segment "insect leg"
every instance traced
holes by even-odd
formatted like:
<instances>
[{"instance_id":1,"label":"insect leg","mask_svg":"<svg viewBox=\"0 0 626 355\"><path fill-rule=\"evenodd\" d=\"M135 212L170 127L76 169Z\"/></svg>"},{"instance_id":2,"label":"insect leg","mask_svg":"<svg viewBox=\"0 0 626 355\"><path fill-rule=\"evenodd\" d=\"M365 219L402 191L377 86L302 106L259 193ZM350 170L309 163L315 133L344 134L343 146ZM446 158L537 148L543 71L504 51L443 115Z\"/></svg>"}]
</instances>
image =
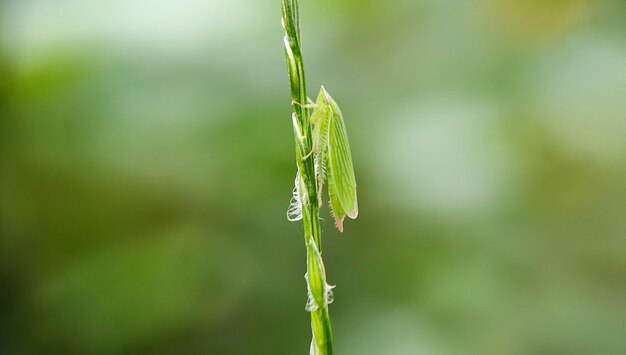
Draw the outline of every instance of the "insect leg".
<instances>
[{"instance_id":1,"label":"insect leg","mask_svg":"<svg viewBox=\"0 0 626 355\"><path fill-rule=\"evenodd\" d=\"M315 103L309 98L308 99L309 103L307 104L302 104L294 100L292 100L292 105L296 104L297 105L303 108L317 108L318 105Z\"/></svg>"}]
</instances>

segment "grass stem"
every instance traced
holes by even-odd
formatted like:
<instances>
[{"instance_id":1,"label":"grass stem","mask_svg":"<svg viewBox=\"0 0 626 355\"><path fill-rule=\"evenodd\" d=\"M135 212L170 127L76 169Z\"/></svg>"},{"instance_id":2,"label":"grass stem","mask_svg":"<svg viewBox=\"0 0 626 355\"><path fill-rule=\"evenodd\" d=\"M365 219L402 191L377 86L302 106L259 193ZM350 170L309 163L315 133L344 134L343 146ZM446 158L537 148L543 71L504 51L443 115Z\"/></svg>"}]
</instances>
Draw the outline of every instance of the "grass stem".
<instances>
[{"instance_id":1,"label":"grass stem","mask_svg":"<svg viewBox=\"0 0 626 355\"><path fill-rule=\"evenodd\" d=\"M328 307L331 288L326 282L324 267L321 256L322 249L319 219L319 208L315 170L314 159L308 157L313 148L311 119L308 108L298 103L308 103L304 67L302 59L298 4L298 0L282 0L282 20L285 31L285 53L290 81L292 105L294 110L293 116L294 132L296 147L296 161L299 174L296 184L299 194L302 211L302 218L307 256L307 271L306 278L309 294L309 300L307 307L311 314L312 341L311 350L312 355L333 355L332 336L332 331Z\"/></svg>"}]
</instances>

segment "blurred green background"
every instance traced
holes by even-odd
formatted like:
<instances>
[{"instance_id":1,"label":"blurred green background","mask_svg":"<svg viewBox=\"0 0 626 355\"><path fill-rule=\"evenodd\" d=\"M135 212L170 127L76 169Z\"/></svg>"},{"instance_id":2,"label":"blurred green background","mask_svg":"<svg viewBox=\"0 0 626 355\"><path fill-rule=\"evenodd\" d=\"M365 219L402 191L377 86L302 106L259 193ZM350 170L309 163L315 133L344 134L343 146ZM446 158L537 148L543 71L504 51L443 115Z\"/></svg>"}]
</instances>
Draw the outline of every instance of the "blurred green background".
<instances>
[{"instance_id":1,"label":"blurred green background","mask_svg":"<svg viewBox=\"0 0 626 355\"><path fill-rule=\"evenodd\" d=\"M342 106L351 141L359 188L360 216L340 235L324 211L324 253L329 281L337 286L331 311L337 354L379 355L535 354L539 355L626 354L626 2L622 0L301 0L305 64L312 98L323 83ZM295 170L288 82L283 52L279 0L190 0L168 1L3 0L0 7L0 354L306 354L311 333L305 307L305 250L300 224L285 221Z\"/></svg>"}]
</instances>

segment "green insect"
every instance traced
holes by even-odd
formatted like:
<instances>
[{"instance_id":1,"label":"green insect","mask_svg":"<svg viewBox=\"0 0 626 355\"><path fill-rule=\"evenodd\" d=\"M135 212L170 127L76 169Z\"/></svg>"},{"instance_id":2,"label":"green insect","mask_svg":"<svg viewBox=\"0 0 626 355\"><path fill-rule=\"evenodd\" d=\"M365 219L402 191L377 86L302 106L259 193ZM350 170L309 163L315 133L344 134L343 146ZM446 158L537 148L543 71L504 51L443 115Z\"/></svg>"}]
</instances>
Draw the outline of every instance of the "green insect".
<instances>
[{"instance_id":1,"label":"green insect","mask_svg":"<svg viewBox=\"0 0 626 355\"><path fill-rule=\"evenodd\" d=\"M323 186L327 181L331 212L334 217L337 229L343 233L343 221L346 216L354 220L358 214L358 208L355 177L350 149L345 125L341 111L335 101L322 85L316 103L302 106L314 108L311 118L313 126L313 149L304 159L314 158L317 186L318 204L322 205ZM293 198L288 214L289 220L297 220L301 211L299 180L297 175Z\"/></svg>"}]
</instances>

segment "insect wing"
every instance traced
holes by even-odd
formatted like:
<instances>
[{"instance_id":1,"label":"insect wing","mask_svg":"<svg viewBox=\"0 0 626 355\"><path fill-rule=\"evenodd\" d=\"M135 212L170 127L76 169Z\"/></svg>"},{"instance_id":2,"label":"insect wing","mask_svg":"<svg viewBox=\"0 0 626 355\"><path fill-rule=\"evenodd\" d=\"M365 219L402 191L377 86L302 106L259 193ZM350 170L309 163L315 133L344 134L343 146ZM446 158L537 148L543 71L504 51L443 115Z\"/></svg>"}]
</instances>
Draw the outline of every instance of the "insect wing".
<instances>
[{"instance_id":1,"label":"insect wing","mask_svg":"<svg viewBox=\"0 0 626 355\"><path fill-rule=\"evenodd\" d=\"M315 108L313 112L311 118L311 122L316 130L323 122L327 127L328 119L328 115L330 111L330 107L328 103L325 99L327 94L323 87L322 88L319 93L314 106Z\"/></svg>"},{"instance_id":2,"label":"insect wing","mask_svg":"<svg viewBox=\"0 0 626 355\"><path fill-rule=\"evenodd\" d=\"M313 124L313 151L315 162L315 171L317 183L317 193L320 207L322 204L322 200L323 186L326 179L326 171L328 136L330 120L332 116L331 109L326 99L325 101L325 91L322 87L319 94L311 117L311 121Z\"/></svg>"},{"instance_id":3,"label":"insect wing","mask_svg":"<svg viewBox=\"0 0 626 355\"><path fill-rule=\"evenodd\" d=\"M328 177L329 193L334 214L337 221L338 227L341 231L341 223L345 215L353 219L357 218L358 212L358 208L355 177L350 149L345 124L340 109L330 95L326 94L326 99L329 105L331 113L328 131L327 159L328 163Z\"/></svg>"}]
</instances>

